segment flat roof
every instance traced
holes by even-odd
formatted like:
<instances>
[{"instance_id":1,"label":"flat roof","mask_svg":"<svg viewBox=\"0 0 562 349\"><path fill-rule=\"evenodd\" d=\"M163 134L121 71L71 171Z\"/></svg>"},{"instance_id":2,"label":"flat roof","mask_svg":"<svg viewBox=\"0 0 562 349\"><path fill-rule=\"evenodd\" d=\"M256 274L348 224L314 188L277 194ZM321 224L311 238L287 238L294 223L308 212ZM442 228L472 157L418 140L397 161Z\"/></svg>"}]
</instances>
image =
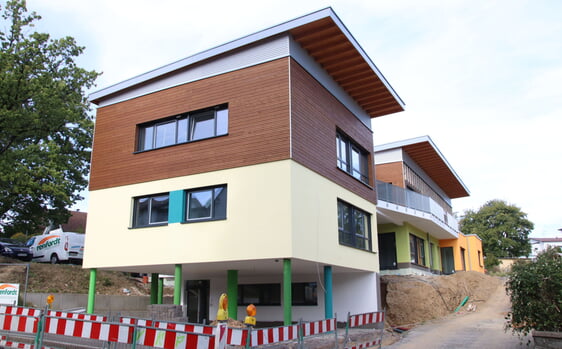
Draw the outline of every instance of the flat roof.
<instances>
[{"instance_id":1,"label":"flat roof","mask_svg":"<svg viewBox=\"0 0 562 349\"><path fill-rule=\"evenodd\" d=\"M375 153L384 151L393 149L402 148L412 160L416 162L419 167L451 198L457 198L469 196L470 194L469 190L437 147L428 135L424 136L413 138L375 146L374 149Z\"/></svg>"},{"instance_id":2,"label":"flat roof","mask_svg":"<svg viewBox=\"0 0 562 349\"><path fill-rule=\"evenodd\" d=\"M139 75L108 87L101 89L90 94L89 99L93 104L99 104L102 100L120 92L165 76L193 65L257 42L288 32L325 70L361 107L372 118L397 112L404 111L404 103L385 78L351 34L332 9L328 7L224 44Z\"/></svg>"}]
</instances>

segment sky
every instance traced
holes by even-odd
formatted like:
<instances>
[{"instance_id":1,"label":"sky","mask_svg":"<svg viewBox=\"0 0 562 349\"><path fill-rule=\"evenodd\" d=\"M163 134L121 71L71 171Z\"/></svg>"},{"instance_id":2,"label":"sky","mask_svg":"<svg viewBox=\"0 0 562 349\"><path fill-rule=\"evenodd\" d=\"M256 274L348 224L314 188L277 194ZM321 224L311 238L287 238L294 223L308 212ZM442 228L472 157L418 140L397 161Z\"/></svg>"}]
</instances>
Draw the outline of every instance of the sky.
<instances>
[{"instance_id":1,"label":"sky","mask_svg":"<svg viewBox=\"0 0 562 349\"><path fill-rule=\"evenodd\" d=\"M241 0L237 1L121 0L27 0L27 7L44 17L35 25L38 31L50 33L54 38L72 36L87 50L78 60L80 66L103 73L92 92L208 49L326 7L331 7L406 104L406 111L373 119L374 143L380 144L429 135L471 193L468 198L453 199L453 209L461 216L467 210L477 210L489 200L500 199L520 208L536 226L531 236L540 237L562 236L562 160L562 147L558 137L562 131L562 1L552 0L425 0L298 0L271 1ZM87 211L87 201L78 206Z\"/></svg>"}]
</instances>

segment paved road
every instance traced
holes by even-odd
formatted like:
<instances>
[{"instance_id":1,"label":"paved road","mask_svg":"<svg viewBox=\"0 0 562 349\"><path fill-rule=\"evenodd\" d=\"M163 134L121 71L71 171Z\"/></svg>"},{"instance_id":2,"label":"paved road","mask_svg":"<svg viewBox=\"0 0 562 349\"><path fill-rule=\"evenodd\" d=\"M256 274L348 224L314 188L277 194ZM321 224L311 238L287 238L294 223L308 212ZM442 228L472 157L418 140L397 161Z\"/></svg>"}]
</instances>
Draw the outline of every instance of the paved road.
<instances>
[{"instance_id":1,"label":"paved road","mask_svg":"<svg viewBox=\"0 0 562 349\"><path fill-rule=\"evenodd\" d=\"M452 314L446 317L417 327L407 332L400 341L385 347L387 349L407 349L411 348L422 349L476 348L481 349L493 349L534 348L533 342L528 347L526 338L522 344L517 335L512 335L511 331L504 332L505 316L511 307L503 285L498 288L486 303L478 305L476 312L471 312L463 314Z\"/></svg>"}]
</instances>

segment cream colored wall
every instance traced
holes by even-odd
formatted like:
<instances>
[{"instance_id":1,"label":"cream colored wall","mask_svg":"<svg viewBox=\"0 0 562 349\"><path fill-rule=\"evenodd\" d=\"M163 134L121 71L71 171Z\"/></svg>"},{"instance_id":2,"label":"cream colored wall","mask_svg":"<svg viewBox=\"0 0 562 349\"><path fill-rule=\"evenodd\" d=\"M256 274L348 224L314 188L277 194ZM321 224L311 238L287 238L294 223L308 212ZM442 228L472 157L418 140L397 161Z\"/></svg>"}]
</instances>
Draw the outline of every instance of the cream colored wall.
<instances>
[{"instance_id":1,"label":"cream colored wall","mask_svg":"<svg viewBox=\"0 0 562 349\"><path fill-rule=\"evenodd\" d=\"M371 214L372 249L377 252L375 205L331 182L291 160L286 160L258 165L101 190L90 192L89 209L83 268L108 268L112 267L194 263L272 258L299 258L336 266L342 266L368 271L379 271L378 255L342 245L338 243L337 197ZM176 223L163 226L131 229L132 197L221 184L227 184L227 220L184 224Z\"/></svg>"},{"instance_id":2,"label":"cream colored wall","mask_svg":"<svg viewBox=\"0 0 562 349\"><path fill-rule=\"evenodd\" d=\"M378 243L376 225L376 208L374 204L350 192L293 161L291 182L292 194L292 241L293 257L319 262L335 266L343 266L366 271L379 271L379 260L377 254L345 246L339 244L337 198L341 199L371 214L371 229L372 251L378 251Z\"/></svg>"},{"instance_id":3,"label":"cream colored wall","mask_svg":"<svg viewBox=\"0 0 562 349\"><path fill-rule=\"evenodd\" d=\"M88 220L83 268L95 268L160 264L170 264L255 259L277 257L282 258L291 256L290 226L290 160L195 175L90 192ZM177 190L224 184L228 183L227 200L227 220L182 224L178 223L157 227L130 229L133 197Z\"/></svg>"}]
</instances>

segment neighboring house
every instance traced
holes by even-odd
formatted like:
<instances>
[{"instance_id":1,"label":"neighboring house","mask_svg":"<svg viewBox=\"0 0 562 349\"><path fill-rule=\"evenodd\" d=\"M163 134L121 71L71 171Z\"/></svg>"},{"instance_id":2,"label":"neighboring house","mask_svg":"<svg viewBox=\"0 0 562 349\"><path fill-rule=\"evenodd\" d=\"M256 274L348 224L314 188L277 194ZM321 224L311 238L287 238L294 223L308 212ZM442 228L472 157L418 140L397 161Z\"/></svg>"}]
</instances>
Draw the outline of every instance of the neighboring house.
<instances>
[{"instance_id":1,"label":"neighboring house","mask_svg":"<svg viewBox=\"0 0 562 349\"><path fill-rule=\"evenodd\" d=\"M403 103L367 55L332 10L327 8L208 50L93 93L89 99L98 106L92 156L88 221L84 268L101 269L176 275L174 304L186 305L189 321L196 322L215 318L219 297L224 291L229 295L229 317L242 319L246 304L255 303L260 321L283 321L310 320L350 313L363 313L380 309L376 225L376 203L371 118L403 111Z\"/></svg>"},{"instance_id":2,"label":"neighboring house","mask_svg":"<svg viewBox=\"0 0 562 349\"><path fill-rule=\"evenodd\" d=\"M529 238L531 246L531 253L530 258L536 258L536 256L550 247L562 247L562 238L558 237L542 238L537 238L531 237Z\"/></svg>"},{"instance_id":3,"label":"neighboring house","mask_svg":"<svg viewBox=\"0 0 562 349\"><path fill-rule=\"evenodd\" d=\"M476 236L464 236L459 232L457 220L453 214L452 199L468 196L470 192L428 135L416 138L375 146L375 170L377 182L377 217L380 265L382 274L412 274L451 273L457 270L476 270L484 273L481 240Z\"/></svg>"}]
</instances>

